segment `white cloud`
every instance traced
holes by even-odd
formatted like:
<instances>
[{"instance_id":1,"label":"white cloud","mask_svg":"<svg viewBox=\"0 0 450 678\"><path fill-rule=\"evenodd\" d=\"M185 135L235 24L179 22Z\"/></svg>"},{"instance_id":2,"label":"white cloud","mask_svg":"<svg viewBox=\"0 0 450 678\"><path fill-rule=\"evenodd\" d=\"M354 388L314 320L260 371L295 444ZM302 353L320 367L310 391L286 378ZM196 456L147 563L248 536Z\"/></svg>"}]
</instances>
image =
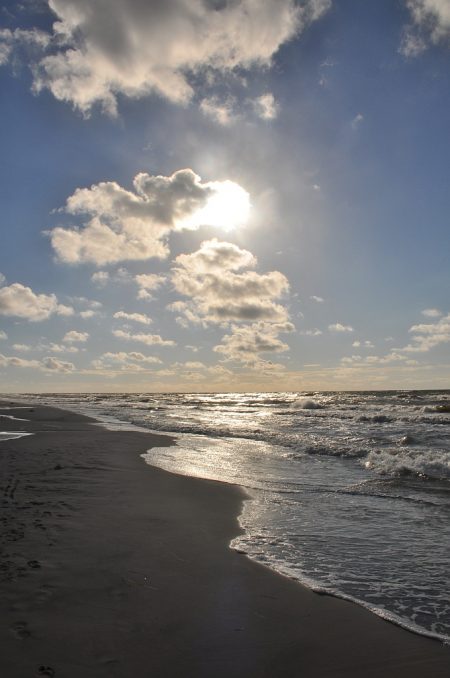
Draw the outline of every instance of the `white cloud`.
<instances>
[{"instance_id":1,"label":"white cloud","mask_svg":"<svg viewBox=\"0 0 450 678\"><path fill-rule=\"evenodd\" d=\"M353 129L355 129L355 130L360 126L364 119L364 116L360 113L358 113L353 119L351 123Z\"/></svg>"},{"instance_id":2,"label":"white cloud","mask_svg":"<svg viewBox=\"0 0 450 678\"><path fill-rule=\"evenodd\" d=\"M234 109L236 102L232 97L228 97L225 99L221 99L217 96L213 96L203 99L200 103L200 109L203 113L205 115L213 120L223 126L228 126L235 120L236 116Z\"/></svg>"},{"instance_id":3,"label":"white cloud","mask_svg":"<svg viewBox=\"0 0 450 678\"><path fill-rule=\"evenodd\" d=\"M129 320L147 325L149 325L152 321L147 315L139 313L128 313L121 311L114 313L113 318Z\"/></svg>"},{"instance_id":4,"label":"white cloud","mask_svg":"<svg viewBox=\"0 0 450 678\"><path fill-rule=\"evenodd\" d=\"M49 343L41 342L34 346L26 344L22 344L18 343L13 344L13 349L20 352L28 352L33 351L59 353L78 353L79 351L78 347L70 345L58 344L51 342Z\"/></svg>"},{"instance_id":5,"label":"white cloud","mask_svg":"<svg viewBox=\"0 0 450 678\"><path fill-rule=\"evenodd\" d=\"M75 368L74 363L62 361L54 357L46 357L41 360L29 360L13 356L5 356L0 353L0 367L7 367L28 368L37 369L43 371L59 372L64 373L72 372Z\"/></svg>"},{"instance_id":6,"label":"white cloud","mask_svg":"<svg viewBox=\"0 0 450 678\"><path fill-rule=\"evenodd\" d=\"M352 344L352 346L356 348L360 347L369 348L374 348L374 344L369 340L364 340L366 341L362 342L359 340L355 340Z\"/></svg>"},{"instance_id":7,"label":"white cloud","mask_svg":"<svg viewBox=\"0 0 450 678\"><path fill-rule=\"evenodd\" d=\"M276 118L279 112L279 106L275 99L274 95L271 93L265 93L254 100L253 103L254 110L257 116L264 120L272 120Z\"/></svg>"},{"instance_id":8,"label":"white cloud","mask_svg":"<svg viewBox=\"0 0 450 678\"><path fill-rule=\"evenodd\" d=\"M400 52L407 57L415 57L424 51L430 44L449 43L450 39L450 4L448 0L406 0L406 5L410 12L411 16L412 24L406 27L400 48Z\"/></svg>"},{"instance_id":9,"label":"white cloud","mask_svg":"<svg viewBox=\"0 0 450 678\"><path fill-rule=\"evenodd\" d=\"M6 278L1 272L0 274L0 286L2 286L6 280Z\"/></svg>"},{"instance_id":10,"label":"white cloud","mask_svg":"<svg viewBox=\"0 0 450 678\"><path fill-rule=\"evenodd\" d=\"M344 325L340 323L329 324L328 328L330 332L339 333L350 333L354 331L352 327L348 325Z\"/></svg>"},{"instance_id":11,"label":"white cloud","mask_svg":"<svg viewBox=\"0 0 450 678\"><path fill-rule=\"evenodd\" d=\"M219 323L242 321L252 321L285 322L288 317L287 309L275 301L289 290L289 284L285 276L276 270L262 275L253 271L236 272L240 269L255 266L257 262L251 253L231 243L212 239L201 244L200 249L191 254L182 254L176 258L172 278L175 289L182 294L191 298L192 302L177 302L171 306L171 310L181 312L190 322Z\"/></svg>"},{"instance_id":12,"label":"white cloud","mask_svg":"<svg viewBox=\"0 0 450 678\"><path fill-rule=\"evenodd\" d=\"M84 319L88 319L98 315L98 312L91 309L83 311L82 311L79 313L80 317Z\"/></svg>"},{"instance_id":13,"label":"white cloud","mask_svg":"<svg viewBox=\"0 0 450 678\"><path fill-rule=\"evenodd\" d=\"M206 367L204 364L198 361L188 361L184 363L183 367L187 369L193 370L194 369L205 369Z\"/></svg>"},{"instance_id":14,"label":"white cloud","mask_svg":"<svg viewBox=\"0 0 450 678\"><path fill-rule=\"evenodd\" d=\"M27 352L33 349L32 348L32 347L26 344L16 343L11 347L16 351L23 352Z\"/></svg>"},{"instance_id":15,"label":"white cloud","mask_svg":"<svg viewBox=\"0 0 450 678\"><path fill-rule=\"evenodd\" d=\"M53 353L79 353L79 348L73 345L57 344L53 342L48 343L50 344L41 343L36 346L33 350L44 351L49 351ZM31 349L34 347L30 347Z\"/></svg>"},{"instance_id":16,"label":"white cloud","mask_svg":"<svg viewBox=\"0 0 450 678\"><path fill-rule=\"evenodd\" d=\"M70 362L62 361L54 357L47 357L42 359L41 363L43 370L55 371L65 373L72 372L75 368L74 364Z\"/></svg>"},{"instance_id":17,"label":"white cloud","mask_svg":"<svg viewBox=\"0 0 450 678\"><path fill-rule=\"evenodd\" d=\"M409 366L418 365L417 361L411 360L397 352L394 351L384 356L379 356L371 355L363 357L359 355L353 355L350 357L346 357L342 358L341 362L346 365L352 365L361 367L365 366L388 365L392 363L402 363Z\"/></svg>"},{"instance_id":18,"label":"white cloud","mask_svg":"<svg viewBox=\"0 0 450 678\"><path fill-rule=\"evenodd\" d=\"M98 271L94 273L93 273L91 277L92 282L96 284L101 287L105 286L109 280L109 273L106 271Z\"/></svg>"},{"instance_id":19,"label":"white cloud","mask_svg":"<svg viewBox=\"0 0 450 678\"><path fill-rule=\"evenodd\" d=\"M22 318L34 322L45 320L54 314L68 316L74 313L72 308L58 303L56 295L37 294L30 288L19 283L15 283L9 286L0 288L0 315Z\"/></svg>"},{"instance_id":20,"label":"white cloud","mask_svg":"<svg viewBox=\"0 0 450 678\"><path fill-rule=\"evenodd\" d=\"M441 311L435 308L429 308L424 310L420 312L426 317L435 318L441 317L443 314Z\"/></svg>"},{"instance_id":21,"label":"white cloud","mask_svg":"<svg viewBox=\"0 0 450 678\"><path fill-rule=\"evenodd\" d=\"M128 191L114 182L102 182L85 189L78 189L67 200L65 210L68 214L89 216L80 228L65 228L58 226L49 232L53 248L61 261L71 264L90 262L100 265L127 260L141 260L153 257L164 258L168 255L167 237L172 230L195 230L204 225L229 227L235 225L240 216L246 219L245 209L248 205L248 194L238 185L230 181L216 182L205 182L189 168L175 172L170 176L154 176L141 172L134 178L133 185L134 191ZM103 270L92 275L93 281L101 285L107 284L108 277ZM242 214L234 214L233 204L238 206ZM234 202L230 203L230 195Z\"/></svg>"},{"instance_id":22,"label":"white cloud","mask_svg":"<svg viewBox=\"0 0 450 678\"><path fill-rule=\"evenodd\" d=\"M281 324L272 324L261 322L241 327L235 326L232 327L232 333L224 336L220 344L214 347L214 351L224 354L228 360L236 361L255 366L259 363L261 353L276 352L283 352L288 350L289 346L278 338L278 334L284 332L288 332L294 329L293 325L289 323Z\"/></svg>"},{"instance_id":23,"label":"white cloud","mask_svg":"<svg viewBox=\"0 0 450 678\"><path fill-rule=\"evenodd\" d=\"M427 45L425 41L421 36L417 34L411 26L407 26L404 30L400 46L399 51L404 56L408 58L413 58L421 54L427 49Z\"/></svg>"},{"instance_id":24,"label":"white cloud","mask_svg":"<svg viewBox=\"0 0 450 678\"><path fill-rule=\"evenodd\" d=\"M410 353L415 352L422 353L427 352L438 345L450 342L450 313L434 323L427 324L423 323L412 326L409 331L413 335L412 339L412 343L398 350L399 351Z\"/></svg>"},{"instance_id":25,"label":"white cloud","mask_svg":"<svg viewBox=\"0 0 450 678\"><path fill-rule=\"evenodd\" d=\"M92 366L97 370L106 370L119 365L120 371L129 371L130 369L134 371L143 371L147 369L149 365L162 364L162 361L158 358L154 356L147 356L139 352L106 352L97 359L92 361Z\"/></svg>"},{"instance_id":26,"label":"white cloud","mask_svg":"<svg viewBox=\"0 0 450 678\"><path fill-rule=\"evenodd\" d=\"M47 48L50 42L50 36L46 33L37 29L25 30L18 28L12 31L8 29L0 29L0 66L6 65L12 56L14 48L23 48L28 52L31 60L34 56L33 52L37 52L40 57L43 51Z\"/></svg>"},{"instance_id":27,"label":"white cloud","mask_svg":"<svg viewBox=\"0 0 450 678\"><path fill-rule=\"evenodd\" d=\"M319 336L323 334L321 330L316 328L312 329L299 331L298 334L304 336Z\"/></svg>"},{"instance_id":28,"label":"white cloud","mask_svg":"<svg viewBox=\"0 0 450 678\"><path fill-rule=\"evenodd\" d=\"M316 302L317 303L324 303L324 299L321 297L319 296L313 295L309 297L311 300Z\"/></svg>"},{"instance_id":29,"label":"white cloud","mask_svg":"<svg viewBox=\"0 0 450 678\"><path fill-rule=\"evenodd\" d=\"M160 335L147 334L141 333L135 334L131 334L130 332L122 330L113 330L113 334L116 338L125 340L126 341L133 341L143 343L147 345L171 346L175 346L176 342L172 340L168 340L162 339Z\"/></svg>"},{"instance_id":30,"label":"white cloud","mask_svg":"<svg viewBox=\"0 0 450 678\"><path fill-rule=\"evenodd\" d=\"M12 32L8 29L0 29L0 67L8 63L12 50L14 41Z\"/></svg>"},{"instance_id":31,"label":"white cloud","mask_svg":"<svg viewBox=\"0 0 450 678\"><path fill-rule=\"evenodd\" d=\"M76 313L75 312L73 308L69 306L61 304L59 304L56 313L59 315L68 317L72 316Z\"/></svg>"},{"instance_id":32,"label":"white cloud","mask_svg":"<svg viewBox=\"0 0 450 678\"><path fill-rule=\"evenodd\" d=\"M186 104L194 95L194 77L209 72L228 74L231 70L270 66L272 57L282 45L304 29L310 22L319 18L331 6L331 0L304 0L300 6L293 0L236 0L232 2L193 0L178 0L151 2L147 0L110 0L106 3L92 0L47 0L58 20L53 24L52 49L33 66L35 92L47 87L58 100L69 102L86 115L96 102L111 115L116 115L118 94L136 99L154 92L178 104Z\"/></svg>"},{"instance_id":33,"label":"white cloud","mask_svg":"<svg viewBox=\"0 0 450 678\"><path fill-rule=\"evenodd\" d=\"M166 280L165 276L156 274L137 274L134 279L137 284L139 288L137 296L138 299L143 300L150 301L154 298L151 292L155 291L164 284Z\"/></svg>"},{"instance_id":34,"label":"white cloud","mask_svg":"<svg viewBox=\"0 0 450 678\"><path fill-rule=\"evenodd\" d=\"M79 332L75 330L72 330L67 332L63 338L63 342L74 343L85 343L89 337L89 333L85 332Z\"/></svg>"},{"instance_id":35,"label":"white cloud","mask_svg":"<svg viewBox=\"0 0 450 678\"><path fill-rule=\"evenodd\" d=\"M8 337L5 331L1 330L0 331L0 340L6 340Z\"/></svg>"}]
</instances>

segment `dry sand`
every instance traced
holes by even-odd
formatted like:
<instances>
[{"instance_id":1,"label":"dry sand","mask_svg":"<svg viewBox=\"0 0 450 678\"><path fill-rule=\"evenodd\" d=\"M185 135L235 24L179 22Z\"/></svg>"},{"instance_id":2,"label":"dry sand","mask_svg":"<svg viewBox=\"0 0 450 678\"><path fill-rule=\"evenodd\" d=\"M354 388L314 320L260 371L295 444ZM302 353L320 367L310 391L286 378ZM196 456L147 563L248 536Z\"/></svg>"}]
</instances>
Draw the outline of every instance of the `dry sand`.
<instances>
[{"instance_id":1,"label":"dry sand","mask_svg":"<svg viewBox=\"0 0 450 678\"><path fill-rule=\"evenodd\" d=\"M327 596L318 595L228 549L228 543L239 531L237 519L244 494L236 487L170 474L146 465L139 455L151 446L171 444L170 438L143 433L106 431L87 418L52 408L34 407L28 409L4 410L0 413L31 419L26 423L0 418L0 430L29 430L36 434L25 438L0 442L1 487L2 493L0 575L0 678L31 678L38 675L62 678L130 678L277 677L439 678L450 677L450 648L400 629L353 604Z\"/></svg>"}]
</instances>

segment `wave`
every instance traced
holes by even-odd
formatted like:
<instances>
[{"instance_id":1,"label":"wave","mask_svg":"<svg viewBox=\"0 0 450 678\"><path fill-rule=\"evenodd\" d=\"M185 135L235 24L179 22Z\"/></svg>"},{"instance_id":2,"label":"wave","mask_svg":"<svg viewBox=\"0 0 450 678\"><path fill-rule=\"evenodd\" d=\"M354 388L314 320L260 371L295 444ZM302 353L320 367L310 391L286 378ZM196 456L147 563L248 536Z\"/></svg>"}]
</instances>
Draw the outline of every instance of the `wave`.
<instances>
[{"instance_id":1,"label":"wave","mask_svg":"<svg viewBox=\"0 0 450 678\"><path fill-rule=\"evenodd\" d=\"M435 451L411 450L401 449L377 450L369 452L364 462L365 467L376 472L381 475L394 475L398 476L407 475L414 475L431 479L450 480L450 452L444 451Z\"/></svg>"},{"instance_id":2,"label":"wave","mask_svg":"<svg viewBox=\"0 0 450 678\"><path fill-rule=\"evenodd\" d=\"M324 405L314 400L310 399L300 399L294 402L290 405L294 409L306 409L310 410L317 409L323 409Z\"/></svg>"}]
</instances>

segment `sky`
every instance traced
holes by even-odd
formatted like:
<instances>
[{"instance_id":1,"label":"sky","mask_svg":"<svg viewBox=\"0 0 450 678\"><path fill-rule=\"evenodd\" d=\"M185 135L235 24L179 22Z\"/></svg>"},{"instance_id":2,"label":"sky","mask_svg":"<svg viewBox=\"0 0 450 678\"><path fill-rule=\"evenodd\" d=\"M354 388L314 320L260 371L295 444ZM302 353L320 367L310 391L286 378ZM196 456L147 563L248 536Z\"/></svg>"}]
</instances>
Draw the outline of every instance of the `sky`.
<instances>
[{"instance_id":1,"label":"sky","mask_svg":"<svg viewBox=\"0 0 450 678\"><path fill-rule=\"evenodd\" d=\"M26 0L0 3L0 226L0 392L103 392L360 390L450 387L450 249L449 220L450 0Z\"/></svg>"}]
</instances>

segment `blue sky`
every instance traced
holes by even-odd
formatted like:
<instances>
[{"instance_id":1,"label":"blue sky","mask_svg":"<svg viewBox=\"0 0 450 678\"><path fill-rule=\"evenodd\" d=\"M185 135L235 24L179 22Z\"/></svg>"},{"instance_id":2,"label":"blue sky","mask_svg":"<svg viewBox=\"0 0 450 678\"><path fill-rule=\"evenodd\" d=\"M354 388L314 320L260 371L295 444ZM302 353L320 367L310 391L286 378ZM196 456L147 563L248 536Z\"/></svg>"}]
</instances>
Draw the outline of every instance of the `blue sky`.
<instances>
[{"instance_id":1,"label":"blue sky","mask_svg":"<svg viewBox=\"0 0 450 678\"><path fill-rule=\"evenodd\" d=\"M450 0L379 0L376 4L354 0L237 0L233 2L113 0L32 0L0 5L1 164L0 181L2 244L0 251L0 375L3 391L117 391L444 388L449 386L450 282L448 216Z\"/></svg>"}]
</instances>

